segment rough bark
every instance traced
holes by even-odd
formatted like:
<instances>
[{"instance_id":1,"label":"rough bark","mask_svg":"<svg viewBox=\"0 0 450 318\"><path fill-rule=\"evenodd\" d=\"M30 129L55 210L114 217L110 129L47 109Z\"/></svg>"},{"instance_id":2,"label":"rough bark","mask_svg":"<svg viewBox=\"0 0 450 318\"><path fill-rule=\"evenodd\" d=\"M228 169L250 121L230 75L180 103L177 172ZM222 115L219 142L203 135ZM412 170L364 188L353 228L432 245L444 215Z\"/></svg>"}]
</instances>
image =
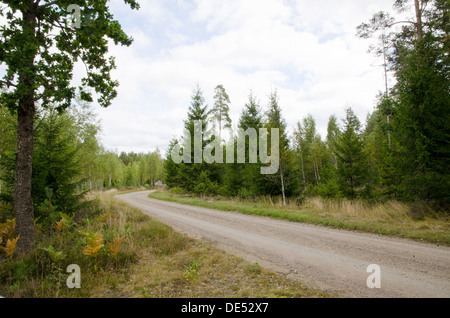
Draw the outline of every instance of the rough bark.
<instances>
[{"instance_id":1,"label":"rough bark","mask_svg":"<svg viewBox=\"0 0 450 318\"><path fill-rule=\"evenodd\" d=\"M419 0L415 0L415 6L416 22L417 34L417 38L418 42L421 42L423 38L423 33L422 14L422 8L421 8Z\"/></svg>"},{"instance_id":2,"label":"rough bark","mask_svg":"<svg viewBox=\"0 0 450 318\"><path fill-rule=\"evenodd\" d=\"M17 245L18 252L23 253L30 250L35 240L35 232L33 204L31 194L32 166L33 143L34 133L33 119L35 111L34 100L28 96L20 101L20 106L18 112L18 129L16 163L15 170L14 197L14 202L16 222L16 235L20 235Z\"/></svg>"},{"instance_id":3,"label":"rough bark","mask_svg":"<svg viewBox=\"0 0 450 318\"><path fill-rule=\"evenodd\" d=\"M17 143L14 189L14 204L16 223L15 234L20 236L17 245L17 250L19 254L23 254L31 250L35 239L34 211L31 193L32 175L32 161L34 141L34 119L35 113L34 94L35 94L33 82L28 72L24 69L19 76L19 81L27 90L25 94L20 98L18 108ZM36 16L31 3L29 9L23 12L24 32L33 37L35 36L35 24ZM36 52L24 51L23 62L30 70L33 66Z\"/></svg>"}]
</instances>

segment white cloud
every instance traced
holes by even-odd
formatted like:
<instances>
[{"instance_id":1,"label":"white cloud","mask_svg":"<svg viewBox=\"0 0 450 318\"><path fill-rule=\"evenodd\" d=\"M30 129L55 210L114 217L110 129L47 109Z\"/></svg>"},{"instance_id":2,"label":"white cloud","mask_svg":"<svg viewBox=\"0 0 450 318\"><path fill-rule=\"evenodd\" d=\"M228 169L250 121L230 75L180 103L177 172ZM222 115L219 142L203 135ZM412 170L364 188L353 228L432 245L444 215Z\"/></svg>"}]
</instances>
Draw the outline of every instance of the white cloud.
<instances>
[{"instance_id":1,"label":"white cloud","mask_svg":"<svg viewBox=\"0 0 450 318\"><path fill-rule=\"evenodd\" d=\"M369 18L375 9L390 10L391 0L369 1L356 0L328 1L229 0L225 1L213 0L154 0L141 2L143 7L138 13L124 14L121 7L113 6L125 29L133 35L135 42L130 48L112 48L118 67L114 75L120 82L119 95L110 109L100 111L104 129L104 142L107 147L120 150L149 151L157 147L164 149L173 135L180 135L193 90L198 82L210 106L213 102L212 97L216 84L223 84L231 98L231 111L233 119L237 120L251 90L256 94L264 108L267 103L267 94L277 88L285 117L291 128L309 113L315 117L320 131L324 137L328 118L331 114L342 115L345 106L352 106L362 121L368 111L372 111L376 94L383 86L382 73L374 57L366 53L368 43L355 37L356 26Z\"/></svg>"}]
</instances>

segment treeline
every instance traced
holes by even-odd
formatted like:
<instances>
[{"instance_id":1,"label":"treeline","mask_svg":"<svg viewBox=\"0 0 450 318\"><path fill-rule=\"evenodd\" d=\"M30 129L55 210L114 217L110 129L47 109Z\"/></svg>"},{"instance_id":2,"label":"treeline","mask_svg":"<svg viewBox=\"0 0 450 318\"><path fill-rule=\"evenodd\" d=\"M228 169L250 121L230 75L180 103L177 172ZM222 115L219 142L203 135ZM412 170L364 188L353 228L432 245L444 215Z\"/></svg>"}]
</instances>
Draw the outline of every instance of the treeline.
<instances>
[{"instance_id":1,"label":"treeline","mask_svg":"<svg viewBox=\"0 0 450 318\"><path fill-rule=\"evenodd\" d=\"M329 117L328 134L324 140L317 131L315 119L310 115L299 121L293 135L288 135L287 126L280 107L277 91L270 93L267 108L264 112L256 97L251 93L239 119L238 128L244 131L254 127L259 141L260 128L266 128L271 141L271 128L279 128L279 165L277 173L270 175L261 174L261 166L268 166L260 161L261 148L257 149L257 161L250 164L250 140L245 138L245 163L238 163L237 156L238 135L228 127L227 131L232 137L221 143L224 164L216 163L207 163L204 155L201 163L175 163L171 157L172 151L177 144L181 145L180 155L187 149L185 141L192 142L190 158L195 158L193 139L186 136L171 141L165 162L166 182L169 187L178 187L199 194L253 197L260 195L307 196L319 195L329 197L347 196L353 198L360 196L368 197L377 195L375 188L381 188L381 184L376 184L378 168L370 158L378 149L374 149L374 143L370 140L381 136L374 136L375 130L377 112L367 118L371 123L364 131L361 124L351 108L346 109L346 116L341 122L334 116ZM201 120L203 127L202 149L204 153L208 151L208 147L224 133L219 131L221 118L216 116L214 111L209 110L201 90L198 86L194 92L184 126L186 134L194 136L194 122ZM233 148L234 161L226 163L227 150ZM229 118L228 112L224 107L220 113L225 117ZM216 97L215 105L221 104ZM216 155L212 149L212 157Z\"/></svg>"},{"instance_id":2,"label":"treeline","mask_svg":"<svg viewBox=\"0 0 450 318\"><path fill-rule=\"evenodd\" d=\"M431 1L428 7L416 8L416 21L405 23L400 31L393 31L394 21L387 13L377 13L371 21L358 27L358 35L363 38L376 37L381 32L378 54L384 57L385 78L392 75L397 83L379 94L376 110L361 123L351 108L347 108L343 118L329 117L327 136L321 136L317 131L315 119L311 116L300 118L293 134L289 136L276 91L271 93L264 112L256 97L250 94L248 102L244 106L237 126L241 129L280 128L280 166L276 175L264 175L260 173L261 162L250 164L248 154L249 144L246 140L246 163L221 164L215 163L175 163L171 157L171 152L177 144L185 145L188 140L185 136L173 139L166 154L165 168L167 185L199 194L251 197L262 195L281 195L285 198L311 196L377 199L390 198L408 201L427 201L448 208L450 191L449 164L450 153L449 140L450 81L449 70L449 46L448 27L449 1ZM207 151L208 146L219 136L225 162L227 143L237 144L237 132L232 130L229 114L230 100L223 86L218 84L215 91L213 108L208 106L199 87L195 88L184 125L186 133L194 137L194 122L201 120L203 124L202 150ZM396 1L396 8L401 11L409 10L407 1ZM223 130L229 131L232 137L222 142ZM194 144L191 144L191 157L194 157Z\"/></svg>"},{"instance_id":3,"label":"treeline","mask_svg":"<svg viewBox=\"0 0 450 318\"><path fill-rule=\"evenodd\" d=\"M40 216L47 217L53 210L56 216L58 212L74 212L77 208L81 198L89 191L95 189L152 186L158 181L163 179L163 160L158 150L148 153L118 153L104 149L100 142L101 127L90 105L79 101L76 105L65 111L59 113L56 108L39 109L35 117L35 129L33 158L32 191L33 202L36 213L36 217ZM17 126L17 116L5 107L0 105L0 198L3 203L12 203L13 197ZM12 209L8 213L12 214Z\"/></svg>"}]
</instances>

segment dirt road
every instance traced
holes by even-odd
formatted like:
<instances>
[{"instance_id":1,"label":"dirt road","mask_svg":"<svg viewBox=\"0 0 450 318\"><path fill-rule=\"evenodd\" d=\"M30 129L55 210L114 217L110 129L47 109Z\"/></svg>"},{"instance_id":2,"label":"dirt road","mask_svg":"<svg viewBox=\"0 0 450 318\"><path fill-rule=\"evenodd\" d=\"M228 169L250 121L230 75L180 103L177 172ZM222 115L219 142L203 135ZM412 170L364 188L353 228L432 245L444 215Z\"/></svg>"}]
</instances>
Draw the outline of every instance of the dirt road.
<instances>
[{"instance_id":1,"label":"dirt road","mask_svg":"<svg viewBox=\"0 0 450 318\"><path fill-rule=\"evenodd\" d=\"M290 278L298 280L310 286L345 297L450 297L450 248L406 240L325 228L316 226L236 213L219 211L151 199L147 197L150 192L138 192L116 196L121 200L149 215L194 238L209 242L225 251L242 257L251 262L257 262L263 267L286 274ZM379 280L369 280L373 282L380 281L380 288L368 288L367 280L378 272L366 271L371 264L379 265Z\"/></svg>"}]
</instances>

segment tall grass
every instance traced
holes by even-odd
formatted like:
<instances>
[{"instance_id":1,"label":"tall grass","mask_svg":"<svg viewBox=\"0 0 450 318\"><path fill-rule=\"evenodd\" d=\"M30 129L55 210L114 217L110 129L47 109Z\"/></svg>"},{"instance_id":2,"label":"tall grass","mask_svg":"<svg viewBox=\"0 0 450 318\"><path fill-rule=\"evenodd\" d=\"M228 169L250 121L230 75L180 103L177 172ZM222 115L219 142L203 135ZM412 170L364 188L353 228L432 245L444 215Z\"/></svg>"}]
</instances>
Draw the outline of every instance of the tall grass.
<instances>
[{"instance_id":1,"label":"tall grass","mask_svg":"<svg viewBox=\"0 0 450 318\"><path fill-rule=\"evenodd\" d=\"M388 201L384 203L370 203L362 201L358 201L345 199L337 200L327 200L319 198L308 198L302 205L303 208L309 208L323 212L333 213L331 214L353 217L380 218L410 218L410 206L404 203L396 201Z\"/></svg>"},{"instance_id":2,"label":"tall grass","mask_svg":"<svg viewBox=\"0 0 450 318\"><path fill-rule=\"evenodd\" d=\"M417 203L413 205L393 200L384 202L369 202L361 200L309 198L303 200L288 198L285 207L280 197L263 196L252 199L213 197L191 197L181 193L173 193L169 191L160 190L149 195L153 198L226 211L235 211L243 213L264 216L298 222L303 222L335 228L374 233L381 235L386 235L402 237L446 245L450 245L450 225L448 213L434 210L426 203Z\"/></svg>"},{"instance_id":3,"label":"tall grass","mask_svg":"<svg viewBox=\"0 0 450 318\"><path fill-rule=\"evenodd\" d=\"M40 234L36 250L25 257L13 257L12 261L0 250L0 295L7 297L47 298L90 297L204 297L327 297L328 294L307 287L281 276L262 269L250 271L245 269L252 267L241 259L230 255L178 233L168 226L148 216L113 197L118 191L107 191L92 194L88 199L94 200L91 208L76 214L72 226L61 227L59 232L52 228L50 233L44 232ZM69 289L66 284L69 273L65 270L69 264L78 264L81 270L81 289ZM94 250L96 245L105 245L98 251ZM93 249L85 250L89 243Z\"/></svg>"}]
</instances>

